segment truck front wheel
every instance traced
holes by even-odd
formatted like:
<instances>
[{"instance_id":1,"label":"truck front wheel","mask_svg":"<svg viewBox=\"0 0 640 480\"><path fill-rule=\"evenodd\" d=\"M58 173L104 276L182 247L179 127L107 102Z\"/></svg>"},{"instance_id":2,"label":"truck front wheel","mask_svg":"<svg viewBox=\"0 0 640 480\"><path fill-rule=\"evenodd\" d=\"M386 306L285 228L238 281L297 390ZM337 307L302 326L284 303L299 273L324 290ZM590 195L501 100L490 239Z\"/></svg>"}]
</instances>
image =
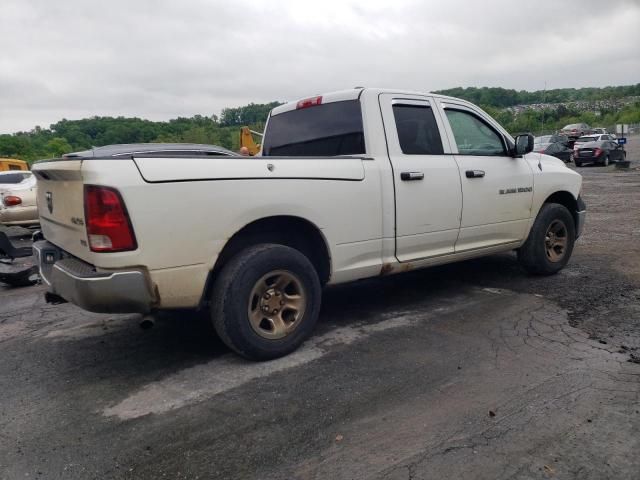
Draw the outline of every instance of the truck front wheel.
<instances>
[{"instance_id":1,"label":"truck front wheel","mask_svg":"<svg viewBox=\"0 0 640 480\"><path fill-rule=\"evenodd\" d=\"M273 244L262 244L247 248L236 255L223 267L214 284L212 300L212 319L216 331L225 344L243 357L254 360L267 360L283 356L295 350L311 335L319 314L321 299L321 287L317 272L307 257L295 249L286 246Z\"/></svg>"},{"instance_id":2,"label":"truck front wheel","mask_svg":"<svg viewBox=\"0 0 640 480\"><path fill-rule=\"evenodd\" d=\"M550 275L556 273L566 265L571 256L575 241L575 226L573 217L565 206L553 203L543 205L533 225L528 238L524 245L518 251L518 259L522 266L530 273L540 275Z\"/></svg>"}]
</instances>

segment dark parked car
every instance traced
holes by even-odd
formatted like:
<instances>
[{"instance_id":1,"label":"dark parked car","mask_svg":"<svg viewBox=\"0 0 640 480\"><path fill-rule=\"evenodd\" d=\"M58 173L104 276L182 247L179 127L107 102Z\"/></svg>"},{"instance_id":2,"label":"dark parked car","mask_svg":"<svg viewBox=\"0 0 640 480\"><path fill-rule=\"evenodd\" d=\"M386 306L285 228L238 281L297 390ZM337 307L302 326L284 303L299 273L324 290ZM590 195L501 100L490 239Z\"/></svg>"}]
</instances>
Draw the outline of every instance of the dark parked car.
<instances>
[{"instance_id":1,"label":"dark parked car","mask_svg":"<svg viewBox=\"0 0 640 480\"><path fill-rule=\"evenodd\" d=\"M610 162L623 161L626 157L626 153L620 144L610 140L603 140L584 143L580 144L574 154L574 160L576 167L580 167L585 163L595 163L607 166Z\"/></svg>"},{"instance_id":2,"label":"dark parked car","mask_svg":"<svg viewBox=\"0 0 640 480\"><path fill-rule=\"evenodd\" d=\"M573 151L570 147L568 137L561 135L547 135L545 136L535 137L534 142L534 151L557 157L567 163L571 161L573 156Z\"/></svg>"},{"instance_id":3,"label":"dark parked car","mask_svg":"<svg viewBox=\"0 0 640 480\"><path fill-rule=\"evenodd\" d=\"M140 143L136 144L117 144L98 147L94 147L90 150L83 151L64 154L62 158L89 157L112 157L151 156L169 156L173 157L178 156L209 156L213 157L222 156L238 156L238 154L219 146L202 144L174 143Z\"/></svg>"},{"instance_id":4,"label":"dark parked car","mask_svg":"<svg viewBox=\"0 0 640 480\"><path fill-rule=\"evenodd\" d=\"M580 137L574 140L572 145L574 157L579 147L586 143L600 141L610 140L615 142L614 138L608 134L591 134L591 135Z\"/></svg>"},{"instance_id":5,"label":"dark parked car","mask_svg":"<svg viewBox=\"0 0 640 480\"><path fill-rule=\"evenodd\" d=\"M593 133L593 129L588 125L584 123L580 123L576 124L570 124L561 129L559 133L567 136L571 139L574 139L586 135Z\"/></svg>"}]
</instances>

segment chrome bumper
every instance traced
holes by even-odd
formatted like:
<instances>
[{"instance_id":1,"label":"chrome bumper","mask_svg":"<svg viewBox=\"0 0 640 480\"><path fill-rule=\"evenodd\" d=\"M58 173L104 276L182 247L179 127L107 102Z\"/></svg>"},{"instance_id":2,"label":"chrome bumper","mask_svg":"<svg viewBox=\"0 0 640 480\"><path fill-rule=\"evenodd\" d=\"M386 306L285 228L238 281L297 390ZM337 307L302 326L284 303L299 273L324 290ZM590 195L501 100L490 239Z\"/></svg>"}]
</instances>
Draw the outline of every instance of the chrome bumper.
<instances>
[{"instance_id":1,"label":"chrome bumper","mask_svg":"<svg viewBox=\"0 0 640 480\"><path fill-rule=\"evenodd\" d=\"M33 249L39 268L42 280L48 285L50 293L57 295L70 302L88 311L100 313L148 313L155 302L155 297L144 272L137 270L101 270L72 256L45 240L34 242Z\"/></svg>"}]
</instances>

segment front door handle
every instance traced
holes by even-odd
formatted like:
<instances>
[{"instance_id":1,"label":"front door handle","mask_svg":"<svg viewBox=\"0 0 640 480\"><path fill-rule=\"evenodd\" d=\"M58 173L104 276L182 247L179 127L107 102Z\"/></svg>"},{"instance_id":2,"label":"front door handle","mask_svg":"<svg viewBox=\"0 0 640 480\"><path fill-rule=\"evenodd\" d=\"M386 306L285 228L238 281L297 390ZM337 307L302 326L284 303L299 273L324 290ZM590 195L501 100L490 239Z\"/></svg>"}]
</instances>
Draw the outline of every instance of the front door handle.
<instances>
[{"instance_id":1,"label":"front door handle","mask_svg":"<svg viewBox=\"0 0 640 480\"><path fill-rule=\"evenodd\" d=\"M411 181L420 180L424 179L424 173L422 172L401 172L401 180L406 181Z\"/></svg>"},{"instance_id":2,"label":"front door handle","mask_svg":"<svg viewBox=\"0 0 640 480\"><path fill-rule=\"evenodd\" d=\"M468 170L465 172L467 178L481 178L485 176L485 172L481 170Z\"/></svg>"}]
</instances>

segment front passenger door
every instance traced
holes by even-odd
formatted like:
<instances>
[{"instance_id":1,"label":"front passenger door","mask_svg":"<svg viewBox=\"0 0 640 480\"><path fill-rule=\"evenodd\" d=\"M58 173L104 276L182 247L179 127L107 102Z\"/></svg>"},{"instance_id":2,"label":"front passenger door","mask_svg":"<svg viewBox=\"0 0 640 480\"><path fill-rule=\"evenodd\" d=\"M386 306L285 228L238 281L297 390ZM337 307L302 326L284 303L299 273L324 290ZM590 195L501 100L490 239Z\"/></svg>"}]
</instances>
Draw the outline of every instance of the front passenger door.
<instances>
[{"instance_id":1,"label":"front passenger door","mask_svg":"<svg viewBox=\"0 0 640 480\"><path fill-rule=\"evenodd\" d=\"M460 170L463 198L463 207L460 232L454 251L459 252L518 242L524 239L531 212L533 193L533 175L530 164L523 158L514 158L510 155L507 141L492 121L481 112L462 104L447 102L442 104L450 141Z\"/></svg>"}]
</instances>

